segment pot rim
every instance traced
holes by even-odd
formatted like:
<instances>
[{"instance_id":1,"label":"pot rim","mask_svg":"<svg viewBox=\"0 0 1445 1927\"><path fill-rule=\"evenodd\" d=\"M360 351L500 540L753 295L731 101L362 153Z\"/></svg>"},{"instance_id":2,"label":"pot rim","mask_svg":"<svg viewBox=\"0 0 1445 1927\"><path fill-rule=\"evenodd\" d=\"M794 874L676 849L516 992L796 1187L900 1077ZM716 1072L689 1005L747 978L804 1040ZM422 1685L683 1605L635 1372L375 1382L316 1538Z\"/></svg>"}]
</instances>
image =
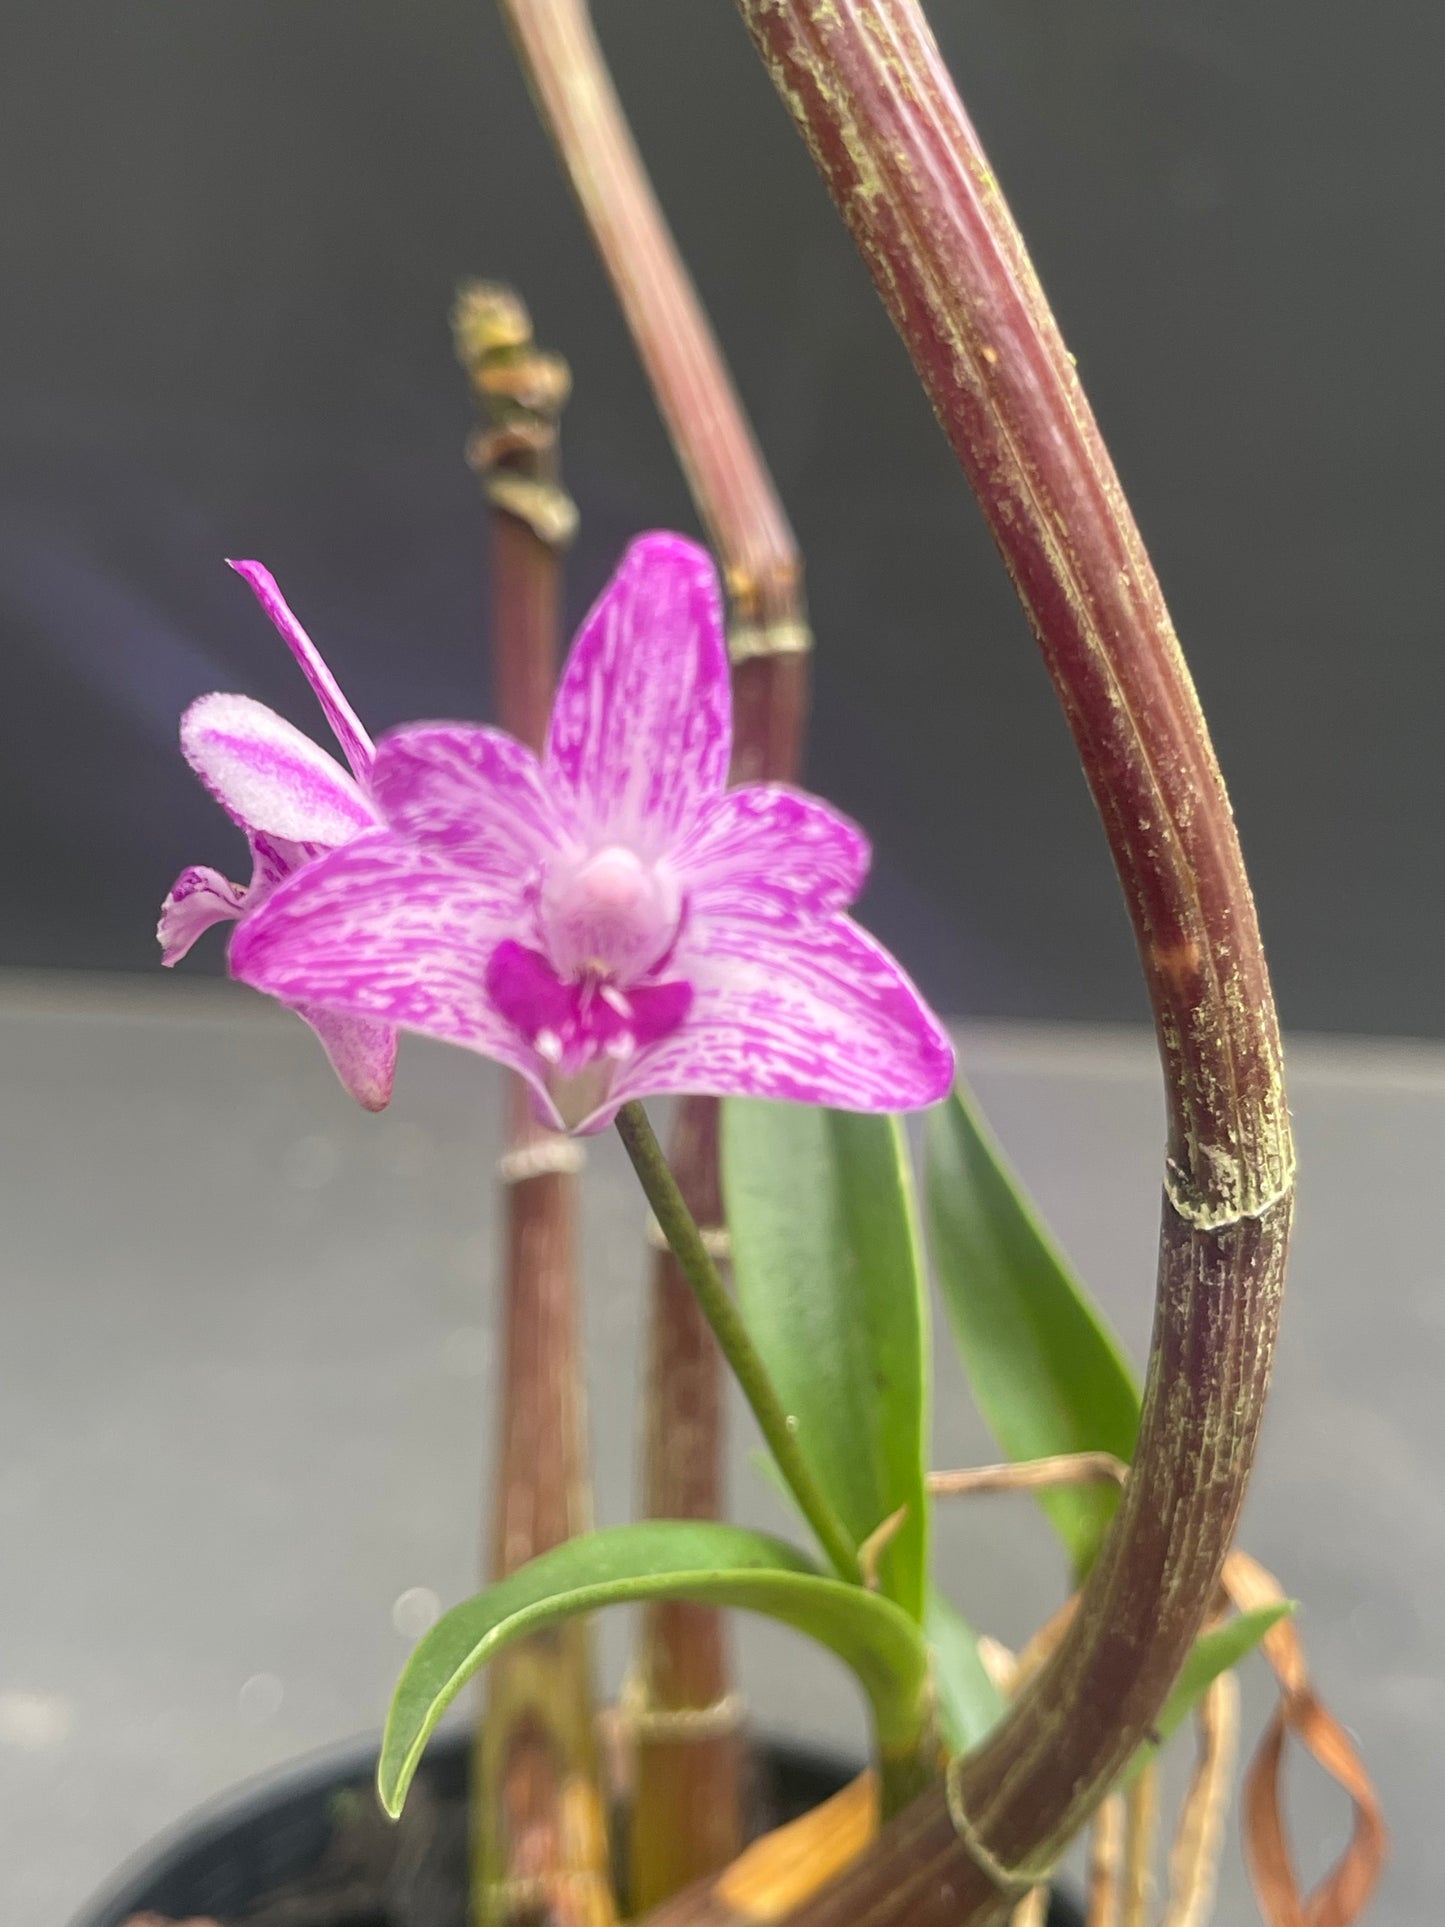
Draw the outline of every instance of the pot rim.
<instances>
[{"instance_id":1,"label":"pot rim","mask_svg":"<svg viewBox=\"0 0 1445 1927\"><path fill-rule=\"evenodd\" d=\"M328 1795L350 1784L373 1784L381 1735L375 1731L324 1744L272 1768L260 1770L196 1804L126 1855L117 1870L70 1917L68 1927L121 1927L129 1915L150 1906L149 1893L212 1842L262 1820L273 1809L304 1798ZM828 1777L851 1777L859 1768L855 1760L819 1742L760 1731L753 1740L756 1751ZM435 1764L450 1763L471 1751L472 1730L464 1718L445 1722L428 1745L427 1758Z\"/></svg>"},{"instance_id":2,"label":"pot rim","mask_svg":"<svg viewBox=\"0 0 1445 1927\"><path fill-rule=\"evenodd\" d=\"M260 1819L272 1806L358 1780L369 1782L374 1776L381 1734L363 1732L307 1750L275 1767L259 1769L191 1807L125 1856L119 1867L70 1918L69 1927L101 1927L113 1918L119 1923L147 1904L143 1895L180 1862L204 1848L208 1840ZM469 1737L465 1726L452 1722L438 1731L434 1743L440 1752Z\"/></svg>"}]
</instances>

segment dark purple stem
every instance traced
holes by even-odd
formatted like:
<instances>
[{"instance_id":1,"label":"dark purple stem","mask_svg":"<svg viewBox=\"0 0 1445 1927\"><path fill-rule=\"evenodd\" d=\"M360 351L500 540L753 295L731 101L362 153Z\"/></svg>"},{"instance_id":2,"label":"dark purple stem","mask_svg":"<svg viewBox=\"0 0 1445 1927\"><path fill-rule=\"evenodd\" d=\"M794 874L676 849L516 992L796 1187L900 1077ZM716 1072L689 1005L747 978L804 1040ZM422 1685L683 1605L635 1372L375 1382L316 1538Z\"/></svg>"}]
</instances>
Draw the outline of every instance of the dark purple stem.
<instances>
[{"instance_id":1,"label":"dark purple stem","mask_svg":"<svg viewBox=\"0 0 1445 1927\"><path fill-rule=\"evenodd\" d=\"M749 29L854 236L980 503L1036 633L1106 829L1137 936L1164 1062L1168 1128L1156 1322L1136 1467L1111 1535L1057 1655L987 1743L889 1828L853 1871L796 1920L941 1927L996 1919L1048 1869L1147 1733L1209 1606L1242 1500L1267 1386L1291 1215L1293 1160L1271 990L1236 833L1207 730L1143 543L1021 238L914 0L738 0Z\"/></svg>"}]
</instances>

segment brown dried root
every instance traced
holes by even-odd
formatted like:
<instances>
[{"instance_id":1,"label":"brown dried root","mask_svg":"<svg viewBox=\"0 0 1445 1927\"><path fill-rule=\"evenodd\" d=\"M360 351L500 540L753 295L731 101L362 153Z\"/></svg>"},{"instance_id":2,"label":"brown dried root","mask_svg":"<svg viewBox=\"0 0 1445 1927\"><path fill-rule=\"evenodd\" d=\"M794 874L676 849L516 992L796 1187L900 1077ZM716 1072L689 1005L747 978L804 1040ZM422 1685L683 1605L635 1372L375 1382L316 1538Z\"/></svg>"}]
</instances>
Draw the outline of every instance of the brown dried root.
<instances>
[{"instance_id":1,"label":"brown dried root","mask_svg":"<svg viewBox=\"0 0 1445 1927\"><path fill-rule=\"evenodd\" d=\"M1129 1469L1124 1461L1105 1451L1089 1451L1037 1459L930 1473L925 1484L932 1496L964 1496L989 1492L1031 1490L1081 1483L1112 1483L1123 1485Z\"/></svg>"},{"instance_id":2,"label":"brown dried root","mask_svg":"<svg viewBox=\"0 0 1445 1927\"><path fill-rule=\"evenodd\" d=\"M1265 1635L1261 1648L1281 1687L1280 1702L1250 1765L1241 1805L1244 1848L1266 1927L1352 1927L1368 1903L1388 1855L1388 1833L1372 1782L1349 1735L1313 1692L1298 1629L1284 1618ZM1159 1927L1202 1927L1212 1908L1237 1741L1239 1688L1231 1674L1212 1683L1196 1714L1199 1754L1170 1853L1168 1900ZM1350 1796L1355 1810L1351 1839L1336 1864L1306 1897L1301 1895L1283 1818L1281 1780L1285 1743L1291 1733ZM1105 1802L1094 1823L1090 1862L1089 1927L1133 1927L1144 1920L1146 1850L1125 1845L1124 1802L1118 1798ZM1060 1484L1127 1479L1128 1467L1110 1453L1090 1452L929 1474L928 1490L937 1497L1038 1489ZM1012 1696L1036 1673L1062 1635L1076 1604L1072 1597L1037 1631L1017 1658L992 1640L981 1641L981 1654L999 1689ZM1281 1602L1286 1595L1272 1575L1248 1554L1235 1549L1224 1567L1223 1590L1239 1611ZM891 1518L874 1534L873 1563L900 1521ZM1137 1812L1133 1839L1143 1840Z\"/></svg>"},{"instance_id":3,"label":"brown dried root","mask_svg":"<svg viewBox=\"0 0 1445 1927\"><path fill-rule=\"evenodd\" d=\"M908 1514L908 1508L906 1504L889 1515L865 1537L858 1547L858 1561L865 1588L870 1591L877 1591L879 1583L878 1571L882 1554L904 1524Z\"/></svg>"},{"instance_id":4,"label":"brown dried root","mask_svg":"<svg viewBox=\"0 0 1445 1927\"><path fill-rule=\"evenodd\" d=\"M1005 1698L1012 1697L1016 1690L1019 1674L1018 1656L1010 1649L988 1634L978 1636L977 1645L979 1659L993 1686Z\"/></svg>"},{"instance_id":5,"label":"brown dried root","mask_svg":"<svg viewBox=\"0 0 1445 1927\"><path fill-rule=\"evenodd\" d=\"M1010 1918L1010 1927L1046 1927L1051 1896L1049 1886L1040 1886L1031 1890L1015 1908Z\"/></svg>"},{"instance_id":6,"label":"brown dried root","mask_svg":"<svg viewBox=\"0 0 1445 1927\"><path fill-rule=\"evenodd\" d=\"M1314 1694L1297 1628L1284 1618L1266 1634L1260 1645L1280 1684L1281 1700L1248 1770L1242 1804L1243 1840L1258 1903L1268 1927L1352 1927L1368 1903L1388 1854L1388 1833L1371 1780L1350 1737ZM1204 1927L1213 1906L1238 1735L1239 1699L1236 1678L1226 1673L1213 1682L1197 1708L1198 1758L1176 1827L1169 1860L1169 1893L1159 1927ZM1157 1818L1153 1772L1146 1768L1128 1792L1105 1802L1095 1819L1090 1850L1088 1927L1143 1927L1152 1893L1151 1850ZM1334 1867L1307 1896L1301 1896L1283 1819L1281 1781L1285 1741L1291 1732L1351 1797L1356 1811L1351 1839ZM1107 1452L1086 1452L1036 1460L930 1473L927 1490L935 1497L1040 1489L1057 1484L1127 1480L1128 1466ZM1038 1629L1018 1655L985 1635L979 1654L998 1689L1011 1698L1038 1672L1066 1629L1077 1602L1072 1596ZM1235 1548L1224 1566L1222 1589L1237 1610L1246 1611L1284 1601L1285 1593L1271 1574L1249 1555ZM906 1516L903 1510L884 1520L859 1550L866 1583L875 1586L878 1559ZM1034 1927L1039 1889L1014 1910L1011 1927Z\"/></svg>"},{"instance_id":7,"label":"brown dried root","mask_svg":"<svg viewBox=\"0 0 1445 1927\"><path fill-rule=\"evenodd\" d=\"M1122 1796L1112 1795L1102 1803L1094 1819L1091 1835L1088 1865L1088 1906L1086 1927L1117 1927L1120 1893L1120 1869L1124 1832L1124 1804Z\"/></svg>"},{"instance_id":8,"label":"brown dried root","mask_svg":"<svg viewBox=\"0 0 1445 1927\"><path fill-rule=\"evenodd\" d=\"M1140 1771L1124 1795L1124 1830L1120 1927L1145 1927L1154 1891L1153 1852L1159 1817L1158 1783L1156 1770L1152 1763Z\"/></svg>"},{"instance_id":9,"label":"brown dried root","mask_svg":"<svg viewBox=\"0 0 1445 1927\"><path fill-rule=\"evenodd\" d=\"M1261 1647L1280 1685L1280 1700L1246 1774L1242 1805L1243 1842L1258 1903L1268 1927L1351 1927L1367 1906L1388 1855L1389 1839L1377 1795L1352 1740L1313 1692L1298 1631L1290 1619L1282 1619L1265 1635ZM1319 1883L1302 1897L1283 1816L1281 1779L1285 1742L1292 1734L1349 1795L1355 1808L1352 1835L1343 1853ZM1225 1562L1223 1586L1236 1607L1244 1611L1277 1602L1285 1597L1276 1579L1248 1555L1236 1549Z\"/></svg>"},{"instance_id":10,"label":"brown dried root","mask_svg":"<svg viewBox=\"0 0 1445 1927\"><path fill-rule=\"evenodd\" d=\"M1238 1736L1240 1687L1233 1673L1226 1673L1213 1680L1195 1712L1198 1750L1195 1768L1179 1815L1169 1861L1169 1895L1159 1927L1204 1927L1211 1914L1224 1838Z\"/></svg>"}]
</instances>

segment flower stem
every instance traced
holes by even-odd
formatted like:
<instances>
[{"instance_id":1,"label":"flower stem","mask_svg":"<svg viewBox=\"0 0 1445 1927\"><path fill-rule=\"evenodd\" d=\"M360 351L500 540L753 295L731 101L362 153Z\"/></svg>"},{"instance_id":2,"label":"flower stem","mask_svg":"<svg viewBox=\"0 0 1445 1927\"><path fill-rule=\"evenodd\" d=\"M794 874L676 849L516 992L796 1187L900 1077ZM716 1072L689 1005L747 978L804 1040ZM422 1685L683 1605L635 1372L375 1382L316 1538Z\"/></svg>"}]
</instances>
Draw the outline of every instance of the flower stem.
<instances>
[{"instance_id":1,"label":"flower stem","mask_svg":"<svg viewBox=\"0 0 1445 1927\"><path fill-rule=\"evenodd\" d=\"M688 1209L641 1103L635 1100L621 1107L616 1125L658 1223L750 1405L778 1467L839 1576L859 1584L862 1576L856 1547L825 1496L796 1440L795 1428Z\"/></svg>"}]
</instances>

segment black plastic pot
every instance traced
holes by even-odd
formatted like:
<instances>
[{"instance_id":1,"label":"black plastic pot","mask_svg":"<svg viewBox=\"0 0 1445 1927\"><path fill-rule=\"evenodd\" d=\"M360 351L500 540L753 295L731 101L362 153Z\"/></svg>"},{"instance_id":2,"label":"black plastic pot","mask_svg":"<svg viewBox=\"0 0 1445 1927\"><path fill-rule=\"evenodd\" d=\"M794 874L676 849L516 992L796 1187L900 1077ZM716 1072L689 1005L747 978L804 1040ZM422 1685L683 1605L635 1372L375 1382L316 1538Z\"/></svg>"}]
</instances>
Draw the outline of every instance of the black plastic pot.
<instances>
[{"instance_id":1,"label":"black plastic pot","mask_svg":"<svg viewBox=\"0 0 1445 1927\"><path fill-rule=\"evenodd\" d=\"M465 1735L442 1736L428 1751L400 1828L382 1820L373 1797L374 1746L331 1753L268 1777L205 1808L126 1869L110 1889L77 1916L72 1927L122 1927L132 1914L150 1911L176 1919L210 1915L233 1927L465 1927L465 1803L469 1747ZM840 1789L851 1770L833 1756L776 1744L761 1756L754 1802L758 1828L784 1823ZM1080 1915L1066 1899L1055 1896L1049 1927L1081 1927Z\"/></svg>"}]
</instances>

